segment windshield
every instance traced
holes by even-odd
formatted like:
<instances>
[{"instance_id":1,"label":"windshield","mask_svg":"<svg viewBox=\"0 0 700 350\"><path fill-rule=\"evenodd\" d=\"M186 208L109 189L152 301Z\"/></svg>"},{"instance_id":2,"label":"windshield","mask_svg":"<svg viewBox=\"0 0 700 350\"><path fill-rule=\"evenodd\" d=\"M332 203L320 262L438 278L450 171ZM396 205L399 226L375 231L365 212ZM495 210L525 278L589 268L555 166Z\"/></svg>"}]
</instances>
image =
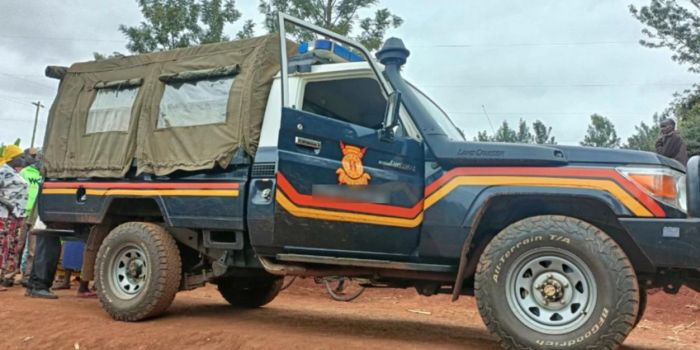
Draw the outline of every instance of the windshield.
<instances>
[{"instance_id":1,"label":"windshield","mask_svg":"<svg viewBox=\"0 0 700 350\"><path fill-rule=\"evenodd\" d=\"M463 133L452 121L449 117L437 104L421 91L412 84L408 83L420 102L433 119L437 122L446 135L451 139L457 141L466 141Z\"/></svg>"}]
</instances>

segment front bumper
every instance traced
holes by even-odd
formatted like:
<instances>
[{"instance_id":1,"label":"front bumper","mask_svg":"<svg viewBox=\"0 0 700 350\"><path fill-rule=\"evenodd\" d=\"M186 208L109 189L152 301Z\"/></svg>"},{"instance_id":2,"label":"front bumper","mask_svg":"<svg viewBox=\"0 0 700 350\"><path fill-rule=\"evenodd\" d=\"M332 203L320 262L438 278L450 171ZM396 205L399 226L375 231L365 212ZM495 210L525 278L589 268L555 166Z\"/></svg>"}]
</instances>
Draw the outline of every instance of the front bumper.
<instances>
[{"instance_id":1,"label":"front bumper","mask_svg":"<svg viewBox=\"0 0 700 350\"><path fill-rule=\"evenodd\" d=\"M700 218L678 219L648 219L627 218L619 220L640 248L647 256L656 268L700 269Z\"/></svg>"}]
</instances>

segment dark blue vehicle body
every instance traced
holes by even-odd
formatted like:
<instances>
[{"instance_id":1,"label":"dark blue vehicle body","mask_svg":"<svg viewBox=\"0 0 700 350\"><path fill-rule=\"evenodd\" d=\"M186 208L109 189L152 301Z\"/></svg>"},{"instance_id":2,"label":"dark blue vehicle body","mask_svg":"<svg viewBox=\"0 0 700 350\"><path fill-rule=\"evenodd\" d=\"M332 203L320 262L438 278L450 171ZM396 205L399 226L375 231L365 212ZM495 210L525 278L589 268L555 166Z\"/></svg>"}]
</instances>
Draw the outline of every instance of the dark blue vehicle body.
<instances>
[{"instance_id":1,"label":"dark blue vehicle body","mask_svg":"<svg viewBox=\"0 0 700 350\"><path fill-rule=\"evenodd\" d=\"M157 168L140 167L144 152L127 153L119 172L56 172L57 176L98 176L94 178L46 178L38 200L40 217L48 226L37 234L77 236L86 241L85 280L95 280L102 307L116 320L137 321L164 313L178 291L197 288L211 282L226 301L235 307L254 308L268 304L284 289L285 277L313 277L335 300L350 301L347 285L383 288L415 288L420 295L451 294L453 302L461 295L474 295L481 317L498 342L507 349L617 348L643 316L648 289L662 288L666 293L677 293L683 285L700 292L700 156L692 157L687 166L650 152L565 146L470 142L434 102L400 76L409 53L400 40L391 37L376 55L382 66L368 58L369 51L354 41L280 13L280 79L272 78L277 67L269 68L269 85L233 96L251 86L234 85L215 94L219 110L215 131L198 133L194 143L221 143L214 162L205 155L196 155L192 168L180 163L196 146L176 151L159 177ZM286 20L330 39L319 41L313 51L302 45L302 55L287 61ZM172 106L189 105L183 116L204 123L210 98L205 95L173 101ZM258 120L245 125L246 114L235 112L250 100L248 92L267 103ZM177 130L164 148L174 150L180 145L196 123ZM223 67L183 74L209 77ZM230 142L240 133L250 147L241 148ZM163 117L164 94L155 113ZM220 131L218 142L206 137ZM149 82L163 86L162 76ZM335 41L355 48L349 51Z\"/></svg>"},{"instance_id":2,"label":"dark blue vehicle body","mask_svg":"<svg viewBox=\"0 0 700 350\"><path fill-rule=\"evenodd\" d=\"M228 266L261 268L253 256L325 267L336 265L358 267L356 274L416 280L437 280L454 285L453 294L468 293L470 287L461 285L474 273L479 254L494 235L517 220L538 215L563 215L579 218L605 229L625 250L640 274L654 274L662 268L700 268L700 241L696 220L675 208L651 198L614 170L619 166L653 166L684 170L679 163L650 153L577 147L478 143L452 139L446 135L399 73L401 65L391 64L387 58L385 76L403 96L401 100L423 138L410 137L401 133L387 137L384 128L371 128L293 108L282 108L277 147L261 147L256 158L238 154L228 168L194 172L179 171L167 176L127 174L123 179L47 179L40 200L41 219L49 223L67 223L85 227L103 223L108 216L162 221L166 226L203 234L203 238L192 239L192 234L175 235L186 245ZM358 171L357 184L348 184L343 177L347 171ZM675 237L664 236L664 228L670 224L681 232ZM236 254L244 254L246 258L234 263ZM673 254L685 248L689 254Z\"/></svg>"}]
</instances>

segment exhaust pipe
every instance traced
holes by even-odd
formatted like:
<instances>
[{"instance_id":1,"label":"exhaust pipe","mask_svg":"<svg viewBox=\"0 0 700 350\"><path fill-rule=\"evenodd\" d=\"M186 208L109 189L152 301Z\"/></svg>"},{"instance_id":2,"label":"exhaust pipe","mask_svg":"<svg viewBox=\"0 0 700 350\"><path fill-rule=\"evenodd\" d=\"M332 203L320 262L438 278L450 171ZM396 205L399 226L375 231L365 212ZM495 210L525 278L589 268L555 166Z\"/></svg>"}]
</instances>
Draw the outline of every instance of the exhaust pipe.
<instances>
[{"instance_id":1,"label":"exhaust pipe","mask_svg":"<svg viewBox=\"0 0 700 350\"><path fill-rule=\"evenodd\" d=\"M290 275L299 276L303 275L304 273L308 271L305 267L294 265L279 264L272 262L269 258L263 257L259 257L259 260L264 269L269 273L273 275L282 276Z\"/></svg>"},{"instance_id":2,"label":"exhaust pipe","mask_svg":"<svg viewBox=\"0 0 700 350\"><path fill-rule=\"evenodd\" d=\"M327 269L323 268L308 268L302 265L282 264L277 263L265 257L258 257L259 260L264 269L270 274L278 276L288 276L313 277L336 276L346 276L350 277L358 274L358 270L354 268L331 268ZM365 276L373 274L365 271L361 275Z\"/></svg>"}]
</instances>

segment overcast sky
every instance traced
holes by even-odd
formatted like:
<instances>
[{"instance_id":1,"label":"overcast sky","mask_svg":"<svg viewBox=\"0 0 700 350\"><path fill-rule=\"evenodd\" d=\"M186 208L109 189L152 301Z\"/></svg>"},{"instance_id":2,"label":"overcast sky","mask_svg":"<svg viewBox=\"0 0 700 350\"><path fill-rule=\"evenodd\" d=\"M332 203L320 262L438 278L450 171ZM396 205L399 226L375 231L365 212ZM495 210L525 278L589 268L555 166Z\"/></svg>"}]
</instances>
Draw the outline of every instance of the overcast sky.
<instances>
[{"instance_id":1,"label":"overcast sky","mask_svg":"<svg viewBox=\"0 0 700 350\"><path fill-rule=\"evenodd\" d=\"M521 118L531 121L538 119L553 127L553 133L561 144L576 144L583 138L591 113L598 113L611 118L624 140L641 121L649 122L653 114L666 108L674 92L689 88L699 78L671 60L671 52L664 49L647 49L638 44L642 27L630 14L627 8L630 3L642 5L649 1L595 0L475 1L451 0L414 1L396 0L381 0L381 5L389 8L404 19L404 25L388 34L402 38L412 53L405 70L408 78L437 101L465 131L470 139L480 130L492 130L483 111L484 106L495 129L504 119L513 124ZM40 111L37 144L42 143L47 112L56 93L57 81L42 76L46 65L65 65L91 59L94 51L105 53L124 50L126 41L117 29L120 24L135 25L142 19L136 3L128 0L14 1L5 0L0 5L0 142L10 143L20 136L24 147L29 145L35 108L30 102L39 100L47 107ZM238 0L238 7L246 18L263 19L257 12L257 0ZM239 28L241 22L226 29L232 37ZM263 34L262 26L258 23L257 34Z\"/></svg>"}]
</instances>

